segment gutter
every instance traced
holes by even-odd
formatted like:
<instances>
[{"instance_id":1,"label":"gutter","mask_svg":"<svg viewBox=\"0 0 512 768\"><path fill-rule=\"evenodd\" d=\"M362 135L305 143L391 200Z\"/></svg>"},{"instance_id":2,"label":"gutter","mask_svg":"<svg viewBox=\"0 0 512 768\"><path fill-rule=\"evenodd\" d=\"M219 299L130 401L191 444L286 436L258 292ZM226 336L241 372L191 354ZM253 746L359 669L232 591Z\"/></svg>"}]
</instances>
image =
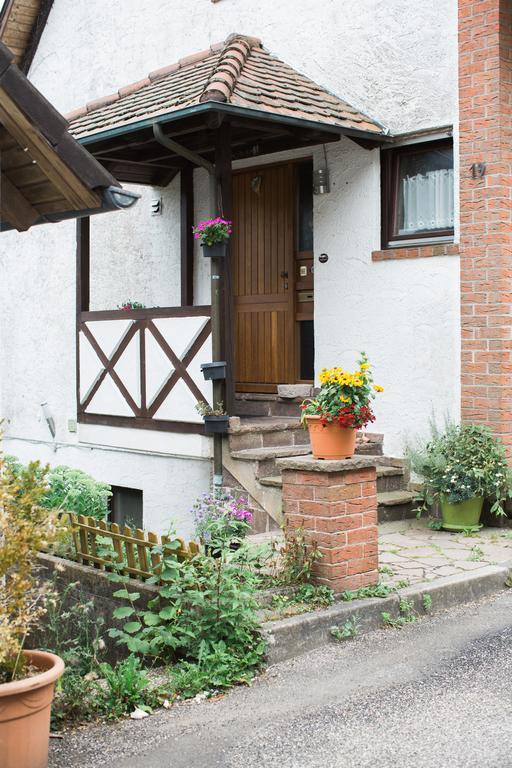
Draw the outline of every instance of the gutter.
<instances>
[{"instance_id":1,"label":"gutter","mask_svg":"<svg viewBox=\"0 0 512 768\"><path fill-rule=\"evenodd\" d=\"M373 140L377 143L388 143L392 141L391 135L377 134L371 132L324 123L283 115L278 115L260 110L245 108L214 101L210 101L153 117L149 117L142 120L83 137L75 137L78 142L84 146L101 141L131 133L146 128L151 128L155 125L167 125L187 117L204 114L212 111L243 118L252 118L273 123L314 130L320 130L330 133L369 140Z\"/></svg>"},{"instance_id":2,"label":"gutter","mask_svg":"<svg viewBox=\"0 0 512 768\"><path fill-rule=\"evenodd\" d=\"M32 226L49 223L56 223L67 220L83 218L102 213L106 213L118 210L124 210L133 207L139 200L141 194L119 187L110 186L102 190L101 197L101 206L98 208L66 211L61 213L54 213L42 215L36 220ZM0 232L15 230L16 228L6 222L0 223Z\"/></svg>"}]
</instances>

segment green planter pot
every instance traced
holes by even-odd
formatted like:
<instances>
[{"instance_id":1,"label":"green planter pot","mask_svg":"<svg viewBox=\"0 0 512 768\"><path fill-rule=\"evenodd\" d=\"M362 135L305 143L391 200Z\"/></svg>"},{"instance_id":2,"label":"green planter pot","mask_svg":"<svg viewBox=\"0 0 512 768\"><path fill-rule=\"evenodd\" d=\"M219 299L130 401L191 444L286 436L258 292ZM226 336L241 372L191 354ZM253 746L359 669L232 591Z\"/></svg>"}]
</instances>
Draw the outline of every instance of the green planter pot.
<instances>
[{"instance_id":1,"label":"green planter pot","mask_svg":"<svg viewBox=\"0 0 512 768\"><path fill-rule=\"evenodd\" d=\"M484 501L483 497L477 497L458 503L450 504L443 495L441 498L441 508L443 523L443 529L450 531L463 531L467 530L478 531L482 526L480 523L480 518Z\"/></svg>"}]
</instances>

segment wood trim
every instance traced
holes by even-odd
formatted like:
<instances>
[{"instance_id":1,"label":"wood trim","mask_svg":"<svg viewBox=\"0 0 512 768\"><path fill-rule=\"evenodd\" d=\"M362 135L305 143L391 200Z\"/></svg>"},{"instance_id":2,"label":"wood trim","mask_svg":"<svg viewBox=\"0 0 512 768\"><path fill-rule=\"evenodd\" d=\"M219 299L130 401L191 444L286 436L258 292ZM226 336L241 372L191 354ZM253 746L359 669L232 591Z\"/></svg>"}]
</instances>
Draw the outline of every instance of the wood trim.
<instances>
[{"instance_id":1,"label":"wood trim","mask_svg":"<svg viewBox=\"0 0 512 768\"><path fill-rule=\"evenodd\" d=\"M210 305L203 305L201 306L167 307L161 308L148 308L133 310L113 310L83 311L81 314L81 321L128 319L139 320L157 318L188 317L199 316L211 317L211 309Z\"/></svg>"},{"instance_id":2,"label":"wood trim","mask_svg":"<svg viewBox=\"0 0 512 768\"><path fill-rule=\"evenodd\" d=\"M167 356L171 362L175 370L171 376L158 392L147 411L151 418L156 413L179 379L183 380L193 394L197 401L205 402L204 396L195 383L186 369L192 360L199 351L211 333L211 321L208 321L195 337L191 345L181 360L174 352L158 329L151 321L148 321L148 328L163 351Z\"/></svg>"},{"instance_id":3,"label":"wood trim","mask_svg":"<svg viewBox=\"0 0 512 768\"><path fill-rule=\"evenodd\" d=\"M193 280L194 258L194 239L192 230L194 214L194 203L193 170L191 166L182 169L180 176L180 239L181 261L181 302L182 306L189 306L193 304Z\"/></svg>"},{"instance_id":4,"label":"wood trim","mask_svg":"<svg viewBox=\"0 0 512 768\"><path fill-rule=\"evenodd\" d=\"M77 220L76 230L77 246L77 309L80 314L89 310L90 302L90 217L85 217Z\"/></svg>"},{"instance_id":5,"label":"wood trim","mask_svg":"<svg viewBox=\"0 0 512 768\"><path fill-rule=\"evenodd\" d=\"M141 416L141 411L133 399L119 376L114 369L116 363L137 331L138 327L136 323L132 324L127 330L116 350L110 360L105 354L99 345L91 332L84 322L81 326L81 331L90 343L105 368L101 373L90 392L87 398L81 405L81 409L85 409L88 405L107 374L109 374L123 396L128 405L136 416Z\"/></svg>"},{"instance_id":6,"label":"wood trim","mask_svg":"<svg viewBox=\"0 0 512 768\"><path fill-rule=\"evenodd\" d=\"M203 423L158 420L150 418L140 417L112 416L99 414L83 413L78 413L78 422L82 424L93 424L97 425L118 427L142 429L188 434L205 434Z\"/></svg>"},{"instance_id":7,"label":"wood trim","mask_svg":"<svg viewBox=\"0 0 512 768\"><path fill-rule=\"evenodd\" d=\"M19 231L27 231L35 222L40 217L38 212L4 173L0 173L0 214L13 226Z\"/></svg>"},{"instance_id":8,"label":"wood trim","mask_svg":"<svg viewBox=\"0 0 512 768\"><path fill-rule=\"evenodd\" d=\"M54 0L41 0L39 10L32 27L32 28L20 65L21 72L28 73L38 47L43 32L53 5Z\"/></svg>"}]
</instances>

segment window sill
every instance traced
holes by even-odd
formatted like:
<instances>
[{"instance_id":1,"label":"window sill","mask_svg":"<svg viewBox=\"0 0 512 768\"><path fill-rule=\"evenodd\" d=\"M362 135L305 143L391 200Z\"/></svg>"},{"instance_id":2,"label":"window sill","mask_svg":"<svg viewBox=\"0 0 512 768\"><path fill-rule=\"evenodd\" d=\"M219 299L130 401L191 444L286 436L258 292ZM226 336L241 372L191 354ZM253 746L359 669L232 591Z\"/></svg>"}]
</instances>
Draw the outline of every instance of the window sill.
<instances>
[{"instance_id":1,"label":"window sill","mask_svg":"<svg viewBox=\"0 0 512 768\"><path fill-rule=\"evenodd\" d=\"M405 247L395 247L372 252L372 261L379 261L405 259L425 258L441 256L450 256L459 254L459 245L451 242L442 244Z\"/></svg>"}]
</instances>

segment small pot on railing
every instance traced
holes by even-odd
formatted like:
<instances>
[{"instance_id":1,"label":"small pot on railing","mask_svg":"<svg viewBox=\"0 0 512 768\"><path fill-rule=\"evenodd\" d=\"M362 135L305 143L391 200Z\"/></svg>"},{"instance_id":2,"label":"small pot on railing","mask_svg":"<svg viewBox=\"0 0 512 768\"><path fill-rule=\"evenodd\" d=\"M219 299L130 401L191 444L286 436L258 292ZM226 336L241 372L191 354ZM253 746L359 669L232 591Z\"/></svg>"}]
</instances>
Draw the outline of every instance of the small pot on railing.
<instances>
[{"instance_id":1,"label":"small pot on railing","mask_svg":"<svg viewBox=\"0 0 512 768\"><path fill-rule=\"evenodd\" d=\"M229 424L229 415L208 415L204 416L205 434L223 434L228 432Z\"/></svg>"},{"instance_id":2,"label":"small pot on railing","mask_svg":"<svg viewBox=\"0 0 512 768\"><path fill-rule=\"evenodd\" d=\"M223 259L226 257L227 247L227 242L226 241L218 243L211 245L202 244L201 246L203 250L203 256L210 258L214 258Z\"/></svg>"},{"instance_id":3,"label":"small pot on railing","mask_svg":"<svg viewBox=\"0 0 512 768\"><path fill-rule=\"evenodd\" d=\"M227 363L224 361L220 361L216 362L206 363L200 366L202 372L205 380L222 380L226 379L227 367Z\"/></svg>"}]
</instances>

